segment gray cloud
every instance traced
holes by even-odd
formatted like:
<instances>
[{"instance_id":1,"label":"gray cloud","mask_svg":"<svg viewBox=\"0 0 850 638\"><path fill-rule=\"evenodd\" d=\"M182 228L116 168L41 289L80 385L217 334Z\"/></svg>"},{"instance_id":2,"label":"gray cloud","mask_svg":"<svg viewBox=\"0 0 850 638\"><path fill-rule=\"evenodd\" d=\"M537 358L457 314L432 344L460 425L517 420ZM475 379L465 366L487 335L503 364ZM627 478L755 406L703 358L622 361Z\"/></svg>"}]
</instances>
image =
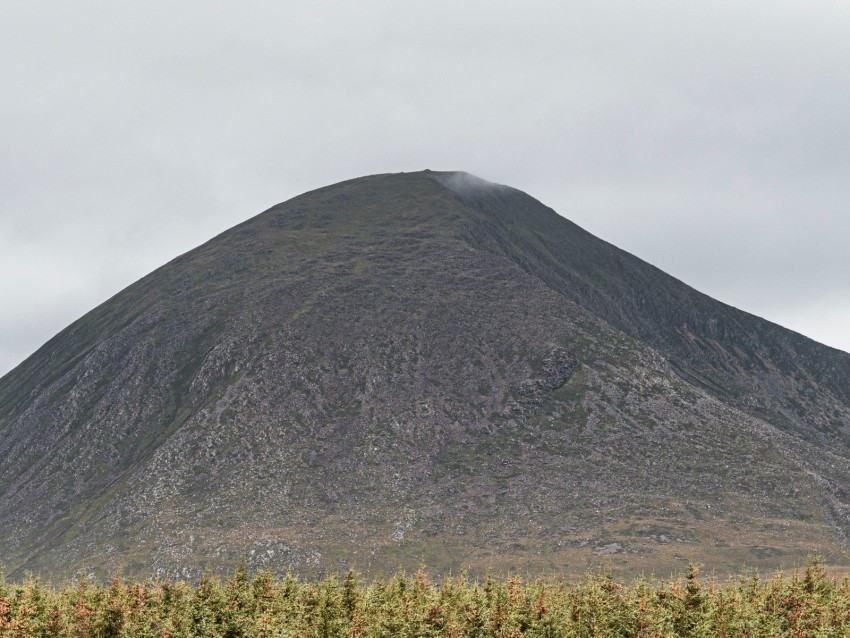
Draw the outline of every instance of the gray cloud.
<instances>
[{"instance_id":1,"label":"gray cloud","mask_svg":"<svg viewBox=\"0 0 850 638\"><path fill-rule=\"evenodd\" d=\"M310 188L368 173L419 169L462 170L525 190L572 220L715 297L850 351L845 326L850 318L848 222L850 143L849 111L850 7L828 0L753 2L644 2L418 3L168 3L157 0L134 5L83 0L74 3L8 2L0 29L0 140L0 338L0 373L6 371L72 320L158 265L253 214Z\"/></svg>"}]
</instances>

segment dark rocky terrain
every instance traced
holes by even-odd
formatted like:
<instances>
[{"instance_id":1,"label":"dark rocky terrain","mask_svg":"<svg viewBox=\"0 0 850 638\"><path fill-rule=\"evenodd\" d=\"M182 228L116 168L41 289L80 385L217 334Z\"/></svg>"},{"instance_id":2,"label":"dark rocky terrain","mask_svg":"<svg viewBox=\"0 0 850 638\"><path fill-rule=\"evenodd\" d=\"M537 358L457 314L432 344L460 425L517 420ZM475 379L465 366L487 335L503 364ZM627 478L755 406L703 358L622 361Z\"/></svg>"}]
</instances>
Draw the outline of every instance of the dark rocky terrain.
<instances>
[{"instance_id":1,"label":"dark rocky terrain","mask_svg":"<svg viewBox=\"0 0 850 638\"><path fill-rule=\"evenodd\" d=\"M850 561L850 356L712 299L583 230L522 192L459 173L426 172L360 178L308 193L258 215L155 271L77 320L0 381L0 562L13 577L29 571L59 577L84 572L196 576L204 569L232 568L246 554L251 565L311 574L354 566L369 575L426 564L437 572L469 566L474 570L580 573L598 562L617 572L665 572L697 559L722 573L746 566L793 566L815 549L835 564Z\"/></svg>"}]
</instances>

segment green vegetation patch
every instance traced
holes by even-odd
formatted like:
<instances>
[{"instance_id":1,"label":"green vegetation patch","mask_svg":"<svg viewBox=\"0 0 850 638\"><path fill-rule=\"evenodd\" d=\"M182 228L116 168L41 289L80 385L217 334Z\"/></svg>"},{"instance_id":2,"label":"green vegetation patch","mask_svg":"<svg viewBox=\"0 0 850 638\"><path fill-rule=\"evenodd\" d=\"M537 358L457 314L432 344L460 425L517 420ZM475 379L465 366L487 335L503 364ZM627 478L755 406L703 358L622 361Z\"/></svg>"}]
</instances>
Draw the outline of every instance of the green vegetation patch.
<instances>
[{"instance_id":1,"label":"green vegetation patch","mask_svg":"<svg viewBox=\"0 0 850 638\"><path fill-rule=\"evenodd\" d=\"M311 299L303 303L297 308L293 312L290 317L290 321L293 321L303 314L309 311L313 306L315 302Z\"/></svg>"}]
</instances>

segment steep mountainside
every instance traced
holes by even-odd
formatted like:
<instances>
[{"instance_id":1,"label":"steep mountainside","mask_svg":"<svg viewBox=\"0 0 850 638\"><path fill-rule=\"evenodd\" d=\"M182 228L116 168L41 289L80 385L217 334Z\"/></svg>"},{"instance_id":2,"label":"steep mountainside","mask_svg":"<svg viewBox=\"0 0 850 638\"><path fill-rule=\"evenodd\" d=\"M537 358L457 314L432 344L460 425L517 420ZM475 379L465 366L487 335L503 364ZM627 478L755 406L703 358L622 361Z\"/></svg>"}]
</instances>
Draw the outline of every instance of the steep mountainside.
<instances>
[{"instance_id":1,"label":"steep mountainside","mask_svg":"<svg viewBox=\"0 0 850 638\"><path fill-rule=\"evenodd\" d=\"M695 558L719 569L791 564L816 549L837 563L850 559L850 356L711 299L577 227L524 193L462 174L427 172L360 178L308 193L260 214L155 271L71 325L0 381L0 557L8 573L135 572L197 576L203 568L229 568L247 554L251 564L311 573L354 566L370 574L425 563L437 571L461 568L577 573L600 561L616 571L669 570Z\"/></svg>"}]
</instances>

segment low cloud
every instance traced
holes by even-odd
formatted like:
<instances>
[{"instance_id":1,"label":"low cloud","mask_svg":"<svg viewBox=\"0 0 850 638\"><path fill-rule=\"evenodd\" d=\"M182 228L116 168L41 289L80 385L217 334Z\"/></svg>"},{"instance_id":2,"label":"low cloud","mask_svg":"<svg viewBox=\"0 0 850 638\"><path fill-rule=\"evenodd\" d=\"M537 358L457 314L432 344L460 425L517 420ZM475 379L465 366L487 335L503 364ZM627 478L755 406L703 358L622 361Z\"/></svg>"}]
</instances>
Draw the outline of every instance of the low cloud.
<instances>
[{"instance_id":1,"label":"low cloud","mask_svg":"<svg viewBox=\"0 0 850 638\"><path fill-rule=\"evenodd\" d=\"M466 172L459 171L435 174L435 179L444 186L450 190L461 196L470 196L489 191L496 191L509 188L503 185L494 183Z\"/></svg>"}]
</instances>

